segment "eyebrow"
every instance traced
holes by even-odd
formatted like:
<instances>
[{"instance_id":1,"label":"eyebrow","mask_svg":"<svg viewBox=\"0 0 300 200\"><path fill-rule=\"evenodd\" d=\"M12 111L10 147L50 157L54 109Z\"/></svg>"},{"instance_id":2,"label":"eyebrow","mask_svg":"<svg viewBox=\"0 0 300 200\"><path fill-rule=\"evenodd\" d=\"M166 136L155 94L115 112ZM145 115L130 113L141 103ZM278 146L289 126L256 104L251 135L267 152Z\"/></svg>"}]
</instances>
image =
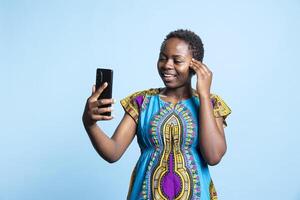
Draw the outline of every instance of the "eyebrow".
<instances>
[{"instance_id":1,"label":"eyebrow","mask_svg":"<svg viewBox=\"0 0 300 200\"><path fill-rule=\"evenodd\" d=\"M185 56L181 55L174 55L171 57L180 58L185 58ZM160 55L166 56L167 58L167 55L162 52L160 52Z\"/></svg>"}]
</instances>

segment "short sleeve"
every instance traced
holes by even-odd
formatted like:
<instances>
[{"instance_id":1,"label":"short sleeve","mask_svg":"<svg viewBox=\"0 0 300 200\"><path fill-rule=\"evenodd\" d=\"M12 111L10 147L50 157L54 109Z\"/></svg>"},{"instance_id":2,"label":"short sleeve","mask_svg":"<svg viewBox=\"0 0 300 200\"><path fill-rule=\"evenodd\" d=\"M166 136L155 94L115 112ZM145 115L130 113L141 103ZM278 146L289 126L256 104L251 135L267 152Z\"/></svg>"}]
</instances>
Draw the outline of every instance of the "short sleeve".
<instances>
[{"instance_id":1,"label":"short sleeve","mask_svg":"<svg viewBox=\"0 0 300 200\"><path fill-rule=\"evenodd\" d=\"M120 101L121 104L125 112L129 114L135 121L137 124L139 116L140 108L143 102L144 98L144 96L142 92L136 92L126 97Z\"/></svg>"},{"instance_id":2,"label":"short sleeve","mask_svg":"<svg viewBox=\"0 0 300 200\"><path fill-rule=\"evenodd\" d=\"M224 121L224 126L227 127L227 123L226 120L227 116L231 113L231 109L229 107L221 97L215 94L213 94L211 98L212 99L213 107L213 112L215 117L223 117Z\"/></svg>"}]
</instances>

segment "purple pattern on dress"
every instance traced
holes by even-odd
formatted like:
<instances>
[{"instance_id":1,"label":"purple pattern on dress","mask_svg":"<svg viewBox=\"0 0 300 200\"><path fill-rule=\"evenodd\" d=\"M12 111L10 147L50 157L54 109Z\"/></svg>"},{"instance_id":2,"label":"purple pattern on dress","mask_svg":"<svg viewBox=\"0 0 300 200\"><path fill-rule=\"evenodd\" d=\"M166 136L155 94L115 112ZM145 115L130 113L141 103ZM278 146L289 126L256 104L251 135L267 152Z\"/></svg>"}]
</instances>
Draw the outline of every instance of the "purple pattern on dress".
<instances>
[{"instance_id":1,"label":"purple pattern on dress","mask_svg":"<svg viewBox=\"0 0 300 200\"><path fill-rule=\"evenodd\" d=\"M215 99L213 98L212 97L211 102L213 107L215 107Z\"/></svg>"},{"instance_id":2,"label":"purple pattern on dress","mask_svg":"<svg viewBox=\"0 0 300 200\"><path fill-rule=\"evenodd\" d=\"M140 95L142 96L137 96L135 100L139 108L140 109L144 99L144 96Z\"/></svg>"},{"instance_id":3,"label":"purple pattern on dress","mask_svg":"<svg viewBox=\"0 0 300 200\"><path fill-rule=\"evenodd\" d=\"M168 199L172 199L173 200L180 191L181 187L181 181L177 174L174 171L173 166L174 164L173 153L171 153L169 159L169 170L167 174L163 177L162 182L162 190L167 197Z\"/></svg>"}]
</instances>

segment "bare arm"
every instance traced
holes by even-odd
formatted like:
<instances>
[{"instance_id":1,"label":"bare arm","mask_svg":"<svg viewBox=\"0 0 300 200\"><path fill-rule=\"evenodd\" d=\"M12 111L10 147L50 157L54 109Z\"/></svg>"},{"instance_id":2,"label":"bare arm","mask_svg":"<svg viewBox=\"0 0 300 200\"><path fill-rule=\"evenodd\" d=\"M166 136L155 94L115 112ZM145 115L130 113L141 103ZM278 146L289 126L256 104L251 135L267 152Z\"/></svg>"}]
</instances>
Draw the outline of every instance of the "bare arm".
<instances>
[{"instance_id":1,"label":"bare arm","mask_svg":"<svg viewBox=\"0 0 300 200\"><path fill-rule=\"evenodd\" d=\"M213 107L210 100L210 90L212 79L213 74L206 65L199 61L192 59L191 64L190 62L190 67L195 70L197 77L197 92L199 96L200 105L199 112L199 135L200 139L199 141L200 151L203 157L209 165L214 165L218 164L225 153L227 148L226 146L226 142L223 125L223 118L214 118Z\"/></svg>"},{"instance_id":2,"label":"bare arm","mask_svg":"<svg viewBox=\"0 0 300 200\"><path fill-rule=\"evenodd\" d=\"M200 126L199 132L200 138L200 150L202 155L209 165L214 165L218 164L225 153L227 148L226 143L223 124L223 117L215 118L213 112L213 107L210 100L210 97L206 96L199 96L200 104L199 112Z\"/></svg>"},{"instance_id":3,"label":"bare arm","mask_svg":"<svg viewBox=\"0 0 300 200\"><path fill-rule=\"evenodd\" d=\"M136 129L136 123L126 112L124 115L116 130L110 139L97 124L96 122L100 120L110 120L114 117L101 115L104 113L113 110L110 108L98 108L99 105L111 104L113 101L112 99L108 99L98 100L97 99L105 88L107 86L102 85L96 92L94 86L92 95L88 98L82 118L83 123L86 131L95 149L101 157L110 163L117 162L123 154L129 145L132 141L135 135Z\"/></svg>"}]
</instances>

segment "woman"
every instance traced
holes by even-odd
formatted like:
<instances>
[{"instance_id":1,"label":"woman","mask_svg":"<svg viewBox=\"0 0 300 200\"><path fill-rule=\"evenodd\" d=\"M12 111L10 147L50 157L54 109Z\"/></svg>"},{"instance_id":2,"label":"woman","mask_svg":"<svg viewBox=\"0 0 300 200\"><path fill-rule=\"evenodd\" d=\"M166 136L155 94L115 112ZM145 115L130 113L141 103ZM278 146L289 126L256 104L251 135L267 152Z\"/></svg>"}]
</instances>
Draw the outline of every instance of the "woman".
<instances>
[{"instance_id":1,"label":"woman","mask_svg":"<svg viewBox=\"0 0 300 200\"><path fill-rule=\"evenodd\" d=\"M117 161L125 151L136 134L141 151L141 155L132 173L127 199L133 200L142 199L178 199L182 200L191 199L199 199L204 200L217 198L216 192L208 170L208 165L214 165L218 164L226 151L226 143L224 129L227 125L225 119L232 111L219 96L210 93L212 78L212 73L206 65L202 63L204 53L202 41L194 32L180 29L169 33L162 44L157 65L159 74L164 83L165 87L146 90L137 92L120 101L126 113L110 139L95 122L102 120L110 120L114 117L101 115L113 109L109 108L98 108L99 106L114 103L112 99L96 100L108 84L103 84L96 92L93 86L93 94L88 98L83 117L83 123L94 147L101 157L111 163ZM196 90L192 89L191 78L195 73L197 77Z\"/></svg>"}]
</instances>

